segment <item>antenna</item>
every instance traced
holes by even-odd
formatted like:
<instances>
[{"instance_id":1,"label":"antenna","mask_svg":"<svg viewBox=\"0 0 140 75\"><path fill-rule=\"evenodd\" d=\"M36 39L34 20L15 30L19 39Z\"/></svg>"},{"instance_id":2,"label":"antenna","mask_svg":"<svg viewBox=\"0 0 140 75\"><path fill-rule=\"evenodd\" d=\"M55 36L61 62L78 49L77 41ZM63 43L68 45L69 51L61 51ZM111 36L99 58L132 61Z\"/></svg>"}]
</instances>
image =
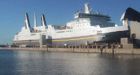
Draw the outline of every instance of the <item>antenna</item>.
<instances>
[{"instance_id":1,"label":"antenna","mask_svg":"<svg viewBox=\"0 0 140 75\"><path fill-rule=\"evenodd\" d=\"M34 27L38 27L37 26L36 14L34 12Z\"/></svg>"}]
</instances>

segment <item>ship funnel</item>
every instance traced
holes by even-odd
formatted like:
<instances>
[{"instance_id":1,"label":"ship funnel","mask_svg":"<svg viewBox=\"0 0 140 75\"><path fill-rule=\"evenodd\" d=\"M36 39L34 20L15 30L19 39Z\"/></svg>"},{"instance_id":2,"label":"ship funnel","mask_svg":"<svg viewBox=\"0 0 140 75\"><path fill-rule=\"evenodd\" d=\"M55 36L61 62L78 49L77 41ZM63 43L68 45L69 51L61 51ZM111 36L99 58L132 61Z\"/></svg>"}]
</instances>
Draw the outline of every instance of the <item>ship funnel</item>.
<instances>
[{"instance_id":1,"label":"ship funnel","mask_svg":"<svg viewBox=\"0 0 140 75\"><path fill-rule=\"evenodd\" d=\"M44 27L46 27L46 22L44 14L43 14L41 18L43 28Z\"/></svg>"},{"instance_id":2,"label":"ship funnel","mask_svg":"<svg viewBox=\"0 0 140 75\"><path fill-rule=\"evenodd\" d=\"M35 12L34 15L34 27L37 27L37 22Z\"/></svg>"},{"instance_id":3,"label":"ship funnel","mask_svg":"<svg viewBox=\"0 0 140 75\"><path fill-rule=\"evenodd\" d=\"M30 27L31 28L30 26L28 13L26 13L25 16L25 27L28 31L29 29L29 33L31 31Z\"/></svg>"},{"instance_id":4,"label":"ship funnel","mask_svg":"<svg viewBox=\"0 0 140 75\"><path fill-rule=\"evenodd\" d=\"M85 3L84 7L84 11L86 14L90 14L91 12L91 10L88 3Z\"/></svg>"}]
</instances>

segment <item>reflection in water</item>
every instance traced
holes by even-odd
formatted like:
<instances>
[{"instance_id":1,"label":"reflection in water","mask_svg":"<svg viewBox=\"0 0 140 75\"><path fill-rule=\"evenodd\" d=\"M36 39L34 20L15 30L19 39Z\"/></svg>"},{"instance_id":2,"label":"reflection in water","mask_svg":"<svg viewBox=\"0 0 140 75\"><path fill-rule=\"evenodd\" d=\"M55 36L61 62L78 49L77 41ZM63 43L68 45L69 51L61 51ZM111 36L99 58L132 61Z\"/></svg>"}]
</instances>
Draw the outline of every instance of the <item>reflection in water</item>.
<instances>
[{"instance_id":1,"label":"reflection in water","mask_svg":"<svg viewBox=\"0 0 140 75\"><path fill-rule=\"evenodd\" d=\"M92 54L82 53L50 53L42 51L0 51L0 75L140 75L140 71L139 73L140 67L139 68L140 59L140 55L135 56L129 55L120 55L116 56L108 55Z\"/></svg>"}]
</instances>

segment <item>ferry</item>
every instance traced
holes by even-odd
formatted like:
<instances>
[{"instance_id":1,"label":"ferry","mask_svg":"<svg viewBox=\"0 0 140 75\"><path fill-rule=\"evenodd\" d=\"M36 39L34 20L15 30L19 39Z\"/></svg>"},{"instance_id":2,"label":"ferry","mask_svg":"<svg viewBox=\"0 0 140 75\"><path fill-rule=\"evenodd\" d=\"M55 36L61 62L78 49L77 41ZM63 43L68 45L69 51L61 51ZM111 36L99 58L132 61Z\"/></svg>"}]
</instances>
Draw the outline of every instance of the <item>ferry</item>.
<instances>
[{"instance_id":1,"label":"ferry","mask_svg":"<svg viewBox=\"0 0 140 75\"><path fill-rule=\"evenodd\" d=\"M120 38L129 36L129 29L127 25L118 25L112 22L110 16L102 14L98 12L92 11L92 10L87 2L84 5L84 10L76 12L74 15L74 19L68 22L64 25L54 25L46 24L46 20L44 15L42 15L41 20L42 25L40 26L38 26L36 21L36 17L34 14L34 25L35 26L31 27L28 15L26 12L25 17L25 23L20 32L19 32L15 35L13 40L15 45L20 46L39 46L40 44L54 46L66 46L68 45L73 46L73 45L75 46L92 44L96 42L119 42Z\"/></svg>"}]
</instances>

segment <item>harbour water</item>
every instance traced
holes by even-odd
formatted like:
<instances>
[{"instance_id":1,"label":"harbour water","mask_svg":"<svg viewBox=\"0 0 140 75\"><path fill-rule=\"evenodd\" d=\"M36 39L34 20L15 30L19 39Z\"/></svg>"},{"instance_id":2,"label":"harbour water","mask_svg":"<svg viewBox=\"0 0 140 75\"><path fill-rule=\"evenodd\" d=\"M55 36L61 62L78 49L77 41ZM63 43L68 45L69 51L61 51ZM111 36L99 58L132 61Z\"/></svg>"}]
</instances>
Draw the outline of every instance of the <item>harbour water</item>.
<instances>
[{"instance_id":1,"label":"harbour water","mask_svg":"<svg viewBox=\"0 0 140 75\"><path fill-rule=\"evenodd\" d=\"M116 55L112 56L111 54L105 54L101 55L100 53L72 53L56 52L38 51L17 51L5 50L1 50L0 53L0 75L140 75L140 55Z\"/></svg>"}]
</instances>

